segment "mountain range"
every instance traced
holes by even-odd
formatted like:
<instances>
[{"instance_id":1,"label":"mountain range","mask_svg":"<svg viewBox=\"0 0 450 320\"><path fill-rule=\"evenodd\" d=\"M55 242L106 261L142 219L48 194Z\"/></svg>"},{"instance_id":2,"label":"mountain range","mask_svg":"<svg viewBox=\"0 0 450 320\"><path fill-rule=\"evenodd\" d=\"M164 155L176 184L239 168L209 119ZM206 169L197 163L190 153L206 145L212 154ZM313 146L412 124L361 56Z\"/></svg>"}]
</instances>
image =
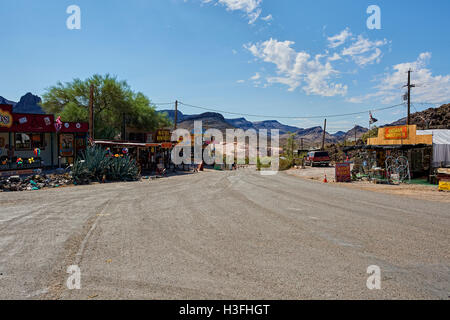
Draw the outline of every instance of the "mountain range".
<instances>
[{"instance_id":1,"label":"mountain range","mask_svg":"<svg viewBox=\"0 0 450 320\"><path fill-rule=\"evenodd\" d=\"M226 119L221 113L208 112L200 114L188 115L178 111L177 116L178 127L193 130L195 120L202 120L203 128L215 128L223 131L229 128L232 129L237 128L245 130L252 129L256 130L267 129L269 134L271 129L278 129L282 142L286 140L290 134L294 134L295 139L299 141L303 138L304 146L310 146L319 144L322 140L323 135L323 131L322 127L302 128L283 124L275 120L271 120L252 122L244 118L240 118ZM45 114L40 105L41 101L41 97L28 93L21 97L19 102L10 101L0 96L0 104L8 104L13 105L13 109L15 113ZM347 132L340 131L333 134L325 133L325 139L326 143L334 143L342 141L346 138L349 139L354 139L356 129L356 137L359 138L368 130L358 126ZM167 114L169 119L174 120L175 110L164 110L159 112Z\"/></svg>"},{"instance_id":2,"label":"mountain range","mask_svg":"<svg viewBox=\"0 0 450 320\"><path fill-rule=\"evenodd\" d=\"M257 131L263 129L271 130L272 129L278 129L280 134L281 141L286 141L290 134L294 134L294 139L300 142L303 138L304 147L312 146L316 146L321 143L323 136L323 128L319 126L310 128L301 128L293 126L285 125L275 120L270 120L254 122L249 121L244 118L240 118L226 119L222 114L211 112L193 115L186 115L179 111L177 112L177 127L192 130L194 127L194 121L201 120L203 129L211 128L215 128L223 131L227 129L234 129L236 128L245 130L252 129ZM333 134L326 132L325 139L325 143L336 143L341 141L354 139L356 130L356 137L360 138L368 129L359 126L356 127L346 132L340 131ZM163 110L159 113L166 113L170 120L174 121L175 110Z\"/></svg>"},{"instance_id":3,"label":"mountain range","mask_svg":"<svg viewBox=\"0 0 450 320\"><path fill-rule=\"evenodd\" d=\"M42 110L42 109L40 105L39 105L42 101L40 97L31 93L28 93L21 97L19 102L14 102L6 99L1 96L0 97L0 104L8 104L13 106L13 111L16 113L40 114L42 114L46 113Z\"/></svg>"},{"instance_id":4,"label":"mountain range","mask_svg":"<svg viewBox=\"0 0 450 320\"><path fill-rule=\"evenodd\" d=\"M285 141L290 134L294 134L294 138L299 142L303 139L305 147L312 146L316 146L321 143L323 135L323 130L320 126L309 128L301 128L283 124L276 120L271 120L252 122L244 118L237 118L227 119L222 114L213 112L208 112L200 114L188 115L178 111L177 116L178 127L193 130L195 120L202 120L203 129L212 128L216 128L223 131L229 128L232 129L238 128L244 130L253 129L257 130L266 129L270 132L271 129L279 129L281 141ZM450 103L437 108L431 108L421 112L416 112L411 115L411 124L417 124L419 129L433 128L436 129L446 129L450 128ZM10 101L0 96L0 104L8 104L13 105L13 110L17 113L22 113L45 114L40 105L42 100L39 96L28 93L21 97L19 102ZM361 126L357 126L346 132L340 131L332 134L325 132L325 143L337 143L346 140L353 140L360 137L369 130ZM163 110L158 112L167 114L168 118L174 121L175 110ZM385 126L405 125L406 119L404 118Z\"/></svg>"}]
</instances>

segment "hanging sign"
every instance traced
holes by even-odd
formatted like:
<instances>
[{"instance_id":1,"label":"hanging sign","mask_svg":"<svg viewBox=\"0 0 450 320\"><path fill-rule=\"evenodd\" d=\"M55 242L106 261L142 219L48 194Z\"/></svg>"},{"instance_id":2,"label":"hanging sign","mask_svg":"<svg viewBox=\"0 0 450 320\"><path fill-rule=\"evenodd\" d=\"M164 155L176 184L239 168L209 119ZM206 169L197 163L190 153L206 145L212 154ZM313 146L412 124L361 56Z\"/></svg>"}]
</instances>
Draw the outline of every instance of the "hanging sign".
<instances>
[{"instance_id":1,"label":"hanging sign","mask_svg":"<svg viewBox=\"0 0 450 320\"><path fill-rule=\"evenodd\" d=\"M407 126L401 126L397 127L386 127L385 130L385 139L388 140L394 140L407 139L408 137L408 130Z\"/></svg>"}]
</instances>

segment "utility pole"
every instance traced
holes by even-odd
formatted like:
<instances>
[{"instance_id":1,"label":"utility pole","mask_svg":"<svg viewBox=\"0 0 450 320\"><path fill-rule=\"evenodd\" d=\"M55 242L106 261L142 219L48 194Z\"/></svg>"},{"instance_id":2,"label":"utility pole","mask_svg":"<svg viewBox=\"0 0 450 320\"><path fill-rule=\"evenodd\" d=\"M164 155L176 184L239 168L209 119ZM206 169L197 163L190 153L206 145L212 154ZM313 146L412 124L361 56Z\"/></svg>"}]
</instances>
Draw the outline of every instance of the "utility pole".
<instances>
[{"instance_id":1,"label":"utility pole","mask_svg":"<svg viewBox=\"0 0 450 320\"><path fill-rule=\"evenodd\" d=\"M301 152L303 155L304 145L304 138L301 138ZM301 159L302 163L302 168L305 168L304 159L305 158L304 155Z\"/></svg>"},{"instance_id":2,"label":"utility pole","mask_svg":"<svg viewBox=\"0 0 450 320\"><path fill-rule=\"evenodd\" d=\"M357 144L357 134L356 129L357 125L355 125L354 131L355 143L355 147Z\"/></svg>"},{"instance_id":3,"label":"utility pole","mask_svg":"<svg viewBox=\"0 0 450 320\"><path fill-rule=\"evenodd\" d=\"M292 165L295 166L295 162L294 149L294 136L291 136L292 140L291 146L292 150Z\"/></svg>"},{"instance_id":4,"label":"utility pole","mask_svg":"<svg viewBox=\"0 0 450 320\"><path fill-rule=\"evenodd\" d=\"M322 152L325 148L325 141L326 129L327 121L325 118L324 123L323 133L322 146Z\"/></svg>"},{"instance_id":5,"label":"utility pole","mask_svg":"<svg viewBox=\"0 0 450 320\"><path fill-rule=\"evenodd\" d=\"M412 70L410 68L408 71L408 84L405 86L403 87L407 87L408 91L407 92L407 102L408 106L407 115L407 125L410 125L410 116L411 98L411 88L415 87L415 85L413 84L411 84L411 74Z\"/></svg>"},{"instance_id":6,"label":"utility pole","mask_svg":"<svg viewBox=\"0 0 450 320\"><path fill-rule=\"evenodd\" d=\"M92 140L94 140L94 108L93 104L94 94L94 84L91 84L90 89L89 108L89 135Z\"/></svg>"},{"instance_id":7,"label":"utility pole","mask_svg":"<svg viewBox=\"0 0 450 320\"><path fill-rule=\"evenodd\" d=\"M175 108L174 123L174 130L177 130L177 121L178 105L178 100L176 100L175 103Z\"/></svg>"}]
</instances>

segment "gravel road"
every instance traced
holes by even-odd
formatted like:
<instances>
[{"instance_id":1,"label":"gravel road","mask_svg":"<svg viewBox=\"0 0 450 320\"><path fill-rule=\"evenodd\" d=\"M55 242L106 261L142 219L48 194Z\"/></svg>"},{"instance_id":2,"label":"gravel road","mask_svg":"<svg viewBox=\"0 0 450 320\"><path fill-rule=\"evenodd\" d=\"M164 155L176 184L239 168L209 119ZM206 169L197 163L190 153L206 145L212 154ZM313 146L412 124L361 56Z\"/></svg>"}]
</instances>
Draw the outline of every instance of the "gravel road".
<instances>
[{"instance_id":1,"label":"gravel road","mask_svg":"<svg viewBox=\"0 0 450 320\"><path fill-rule=\"evenodd\" d=\"M261 176L250 168L232 172L208 172L141 182L72 187L31 192L0 193L0 299L303 299L448 299L450 295L450 210L448 204L382 194L308 181L282 173L275 176ZM67 267L71 265L79 265L81 272L81 290L67 290ZM372 264L381 268L381 290L367 290L367 269Z\"/></svg>"}]
</instances>

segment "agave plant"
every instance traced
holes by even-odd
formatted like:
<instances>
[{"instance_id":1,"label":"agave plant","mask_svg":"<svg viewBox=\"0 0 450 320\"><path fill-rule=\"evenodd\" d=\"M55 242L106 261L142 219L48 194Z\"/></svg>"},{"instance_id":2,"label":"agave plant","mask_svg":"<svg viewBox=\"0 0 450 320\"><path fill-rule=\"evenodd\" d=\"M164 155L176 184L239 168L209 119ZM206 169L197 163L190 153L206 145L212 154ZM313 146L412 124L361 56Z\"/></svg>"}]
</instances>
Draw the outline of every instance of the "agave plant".
<instances>
[{"instance_id":1,"label":"agave plant","mask_svg":"<svg viewBox=\"0 0 450 320\"><path fill-rule=\"evenodd\" d=\"M110 157L108 151L99 146L95 146L93 147L88 147L85 152L83 152L82 156L74 165L72 171L72 175L75 182L79 184L85 184L94 181L102 181L104 177L111 181L128 181L137 180L139 176L139 169L136 161L128 156L116 158Z\"/></svg>"},{"instance_id":2,"label":"agave plant","mask_svg":"<svg viewBox=\"0 0 450 320\"><path fill-rule=\"evenodd\" d=\"M135 160L126 155L127 156L116 158L112 158L108 169L109 169L106 175L107 179L113 181L132 181L137 179L139 175L139 169Z\"/></svg>"}]
</instances>

